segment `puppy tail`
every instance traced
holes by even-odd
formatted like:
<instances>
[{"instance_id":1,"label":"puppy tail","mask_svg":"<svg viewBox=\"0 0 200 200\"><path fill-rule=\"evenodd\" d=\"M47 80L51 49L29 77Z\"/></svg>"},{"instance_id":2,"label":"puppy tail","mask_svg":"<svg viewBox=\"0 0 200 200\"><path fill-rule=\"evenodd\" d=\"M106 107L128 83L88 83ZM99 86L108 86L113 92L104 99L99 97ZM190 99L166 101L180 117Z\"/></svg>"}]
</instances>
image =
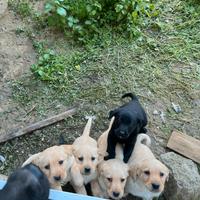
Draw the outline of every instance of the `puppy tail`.
<instances>
[{"instance_id":1,"label":"puppy tail","mask_svg":"<svg viewBox=\"0 0 200 200\"><path fill-rule=\"evenodd\" d=\"M92 120L96 118L95 116L88 116L84 117L89 120L88 121L85 127L83 132L83 136L87 136L86 137L90 135L91 126L92 124Z\"/></svg>"},{"instance_id":2,"label":"puppy tail","mask_svg":"<svg viewBox=\"0 0 200 200\"><path fill-rule=\"evenodd\" d=\"M139 143L147 145L145 146L150 146L151 144L151 140L149 136L145 134L140 134L137 136L137 140L136 143Z\"/></svg>"},{"instance_id":3,"label":"puppy tail","mask_svg":"<svg viewBox=\"0 0 200 200\"><path fill-rule=\"evenodd\" d=\"M137 96L135 94L131 93L126 93L121 97L123 98L127 97L131 97L132 100L138 100Z\"/></svg>"},{"instance_id":4,"label":"puppy tail","mask_svg":"<svg viewBox=\"0 0 200 200\"><path fill-rule=\"evenodd\" d=\"M109 122L109 126L107 130L109 132L111 130L113 123L115 119L114 115L111 119L110 124Z\"/></svg>"}]
</instances>

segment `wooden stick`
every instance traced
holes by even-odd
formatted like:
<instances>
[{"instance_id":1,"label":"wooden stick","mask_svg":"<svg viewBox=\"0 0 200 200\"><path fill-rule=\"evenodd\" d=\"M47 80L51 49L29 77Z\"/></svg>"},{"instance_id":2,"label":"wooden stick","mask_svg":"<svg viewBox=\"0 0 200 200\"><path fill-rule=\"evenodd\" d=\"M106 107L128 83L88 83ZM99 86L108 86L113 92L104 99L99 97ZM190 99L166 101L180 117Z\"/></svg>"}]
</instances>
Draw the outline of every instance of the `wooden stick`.
<instances>
[{"instance_id":1,"label":"wooden stick","mask_svg":"<svg viewBox=\"0 0 200 200\"><path fill-rule=\"evenodd\" d=\"M194 138L190 136L189 136L177 131L173 131L171 136L168 142L167 147L189 158L200 164L200 140Z\"/></svg>"},{"instance_id":2,"label":"wooden stick","mask_svg":"<svg viewBox=\"0 0 200 200\"><path fill-rule=\"evenodd\" d=\"M65 118L74 114L76 110L76 108L73 108L59 114L46 119L35 123L21 129L16 129L11 131L11 132L0 135L0 143L7 141L16 137L18 137L27 133L29 133L42 128L57 122L63 120Z\"/></svg>"}]
</instances>

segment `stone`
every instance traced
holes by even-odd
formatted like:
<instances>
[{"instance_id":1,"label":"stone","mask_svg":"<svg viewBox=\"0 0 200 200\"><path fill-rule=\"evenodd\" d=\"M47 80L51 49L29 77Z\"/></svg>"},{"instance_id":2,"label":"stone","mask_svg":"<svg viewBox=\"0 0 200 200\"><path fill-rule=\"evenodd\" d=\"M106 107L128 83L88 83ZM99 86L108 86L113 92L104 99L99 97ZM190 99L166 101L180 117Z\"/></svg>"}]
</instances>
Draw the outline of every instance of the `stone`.
<instances>
[{"instance_id":1,"label":"stone","mask_svg":"<svg viewBox=\"0 0 200 200\"><path fill-rule=\"evenodd\" d=\"M8 5L8 1L6 0L0 0L0 18L4 16L5 12L7 11Z\"/></svg>"},{"instance_id":2,"label":"stone","mask_svg":"<svg viewBox=\"0 0 200 200\"><path fill-rule=\"evenodd\" d=\"M159 112L156 110L154 110L153 113L153 115L159 115Z\"/></svg>"},{"instance_id":3,"label":"stone","mask_svg":"<svg viewBox=\"0 0 200 200\"><path fill-rule=\"evenodd\" d=\"M193 161L179 155L173 152L167 152L169 153L162 154L160 157L162 162L169 168L171 172L170 171L169 181L166 183L165 188L164 195L167 200L199 200L200 198L200 174L199 174L197 166Z\"/></svg>"}]
</instances>

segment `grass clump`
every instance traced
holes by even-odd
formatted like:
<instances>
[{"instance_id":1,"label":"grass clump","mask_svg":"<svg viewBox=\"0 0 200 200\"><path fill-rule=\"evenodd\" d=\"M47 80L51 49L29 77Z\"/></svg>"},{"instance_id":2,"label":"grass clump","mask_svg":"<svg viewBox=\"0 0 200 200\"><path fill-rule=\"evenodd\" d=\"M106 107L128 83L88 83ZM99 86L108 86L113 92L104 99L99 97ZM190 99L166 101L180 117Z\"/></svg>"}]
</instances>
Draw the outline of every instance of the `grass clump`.
<instances>
[{"instance_id":1,"label":"grass clump","mask_svg":"<svg viewBox=\"0 0 200 200\"><path fill-rule=\"evenodd\" d=\"M10 7L14 10L20 15L23 17L27 17L31 15L32 11L32 6L30 5L30 1L28 0L9 0L8 2Z\"/></svg>"}]
</instances>

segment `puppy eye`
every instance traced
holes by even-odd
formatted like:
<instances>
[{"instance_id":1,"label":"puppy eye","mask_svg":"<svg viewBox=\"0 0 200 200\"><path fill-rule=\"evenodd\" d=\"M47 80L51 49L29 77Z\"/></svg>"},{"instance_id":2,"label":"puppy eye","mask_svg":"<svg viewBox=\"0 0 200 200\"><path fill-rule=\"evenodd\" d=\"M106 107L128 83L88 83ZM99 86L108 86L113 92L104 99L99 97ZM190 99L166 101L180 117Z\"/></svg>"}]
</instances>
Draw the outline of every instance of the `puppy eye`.
<instances>
[{"instance_id":1,"label":"puppy eye","mask_svg":"<svg viewBox=\"0 0 200 200\"><path fill-rule=\"evenodd\" d=\"M48 164L49 165L45 165L44 168L48 170L50 169L50 165Z\"/></svg>"},{"instance_id":2,"label":"puppy eye","mask_svg":"<svg viewBox=\"0 0 200 200\"><path fill-rule=\"evenodd\" d=\"M126 180L123 178L121 178L121 182L124 182Z\"/></svg>"},{"instance_id":3,"label":"puppy eye","mask_svg":"<svg viewBox=\"0 0 200 200\"><path fill-rule=\"evenodd\" d=\"M83 157L78 157L79 161L83 161Z\"/></svg>"},{"instance_id":4,"label":"puppy eye","mask_svg":"<svg viewBox=\"0 0 200 200\"><path fill-rule=\"evenodd\" d=\"M112 178L108 178L106 179L110 182L112 182Z\"/></svg>"},{"instance_id":5,"label":"puppy eye","mask_svg":"<svg viewBox=\"0 0 200 200\"><path fill-rule=\"evenodd\" d=\"M62 159L61 161L60 159L59 164L62 165L64 161Z\"/></svg>"},{"instance_id":6,"label":"puppy eye","mask_svg":"<svg viewBox=\"0 0 200 200\"><path fill-rule=\"evenodd\" d=\"M91 160L94 161L95 159L95 157L91 157Z\"/></svg>"},{"instance_id":7,"label":"puppy eye","mask_svg":"<svg viewBox=\"0 0 200 200\"><path fill-rule=\"evenodd\" d=\"M164 175L164 173L162 172L160 172L160 177L163 177Z\"/></svg>"},{"instance_id":8,"label":"puppy eye","mask_svg":"<svg viewBox=\"0 0 200 200\"><path fill-rule=\"evenodd\" d=\"M146 171L144 171L145 176L146 175L150 175L150 171L148 170Z\"/></svg>"}]
</instances>

